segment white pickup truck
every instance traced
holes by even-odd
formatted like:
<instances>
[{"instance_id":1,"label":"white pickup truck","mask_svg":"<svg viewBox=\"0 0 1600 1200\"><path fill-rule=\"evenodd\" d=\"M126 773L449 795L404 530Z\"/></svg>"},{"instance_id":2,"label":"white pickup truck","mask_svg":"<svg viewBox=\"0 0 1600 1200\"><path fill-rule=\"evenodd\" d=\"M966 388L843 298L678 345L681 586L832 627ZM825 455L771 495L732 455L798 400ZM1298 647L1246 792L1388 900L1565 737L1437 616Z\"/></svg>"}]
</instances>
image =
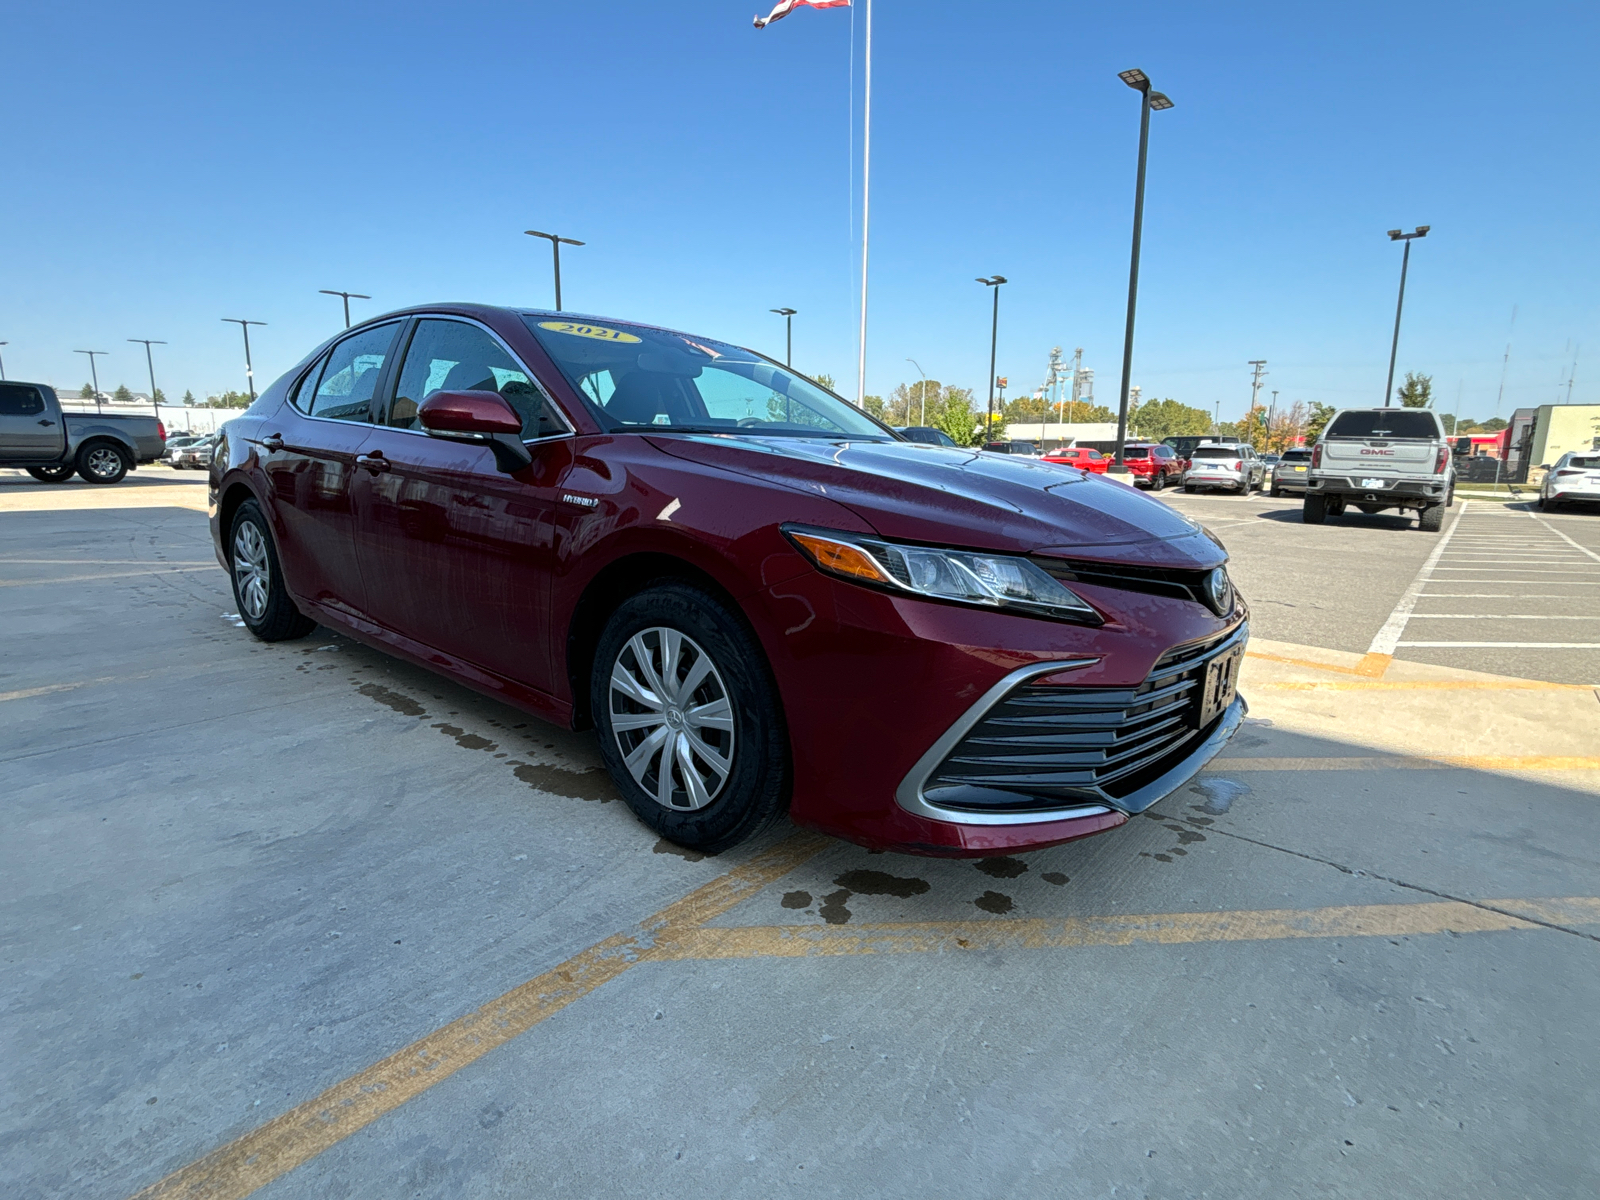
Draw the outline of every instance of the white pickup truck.
<instances>
[{"instance_id":1,"label":"white pickup truck","mask_svg":"<svg viewBox=\"0 0 1600 1200\"><path fill-rule=\"evenodd\" d=\"M1441 531L1445 511L1453 502L1455 473L1450 446L1438 416L1431 410L1398 408L1344 409L1332 418L1313 449L1303 505L1303 521L1320 525L1328 515L1341 515L1349 504L1365 514L1393 508L1418 511L1418 528L1431 533Z\"/></svg>"}]
</instances>

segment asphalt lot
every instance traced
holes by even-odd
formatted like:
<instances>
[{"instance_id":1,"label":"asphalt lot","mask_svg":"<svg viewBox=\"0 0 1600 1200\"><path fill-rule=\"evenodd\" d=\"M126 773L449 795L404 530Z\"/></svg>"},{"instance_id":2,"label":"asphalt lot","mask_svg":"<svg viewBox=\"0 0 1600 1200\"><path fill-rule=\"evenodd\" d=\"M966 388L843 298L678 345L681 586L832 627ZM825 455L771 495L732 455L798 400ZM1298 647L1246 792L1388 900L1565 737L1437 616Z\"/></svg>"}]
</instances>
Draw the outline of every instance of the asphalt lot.
<instances>
[{"instance_id":1,"label":"asphalt lot","mask_svg":"<svg viewBox=\"0 0 1600 1200\"><path fill-rule=\"evenodd\" d=\"M0 1075L0 1193L20 1197L301 1197L926 1195L1566 1197L1589 1194L1599 1172L1600 1060L1591 1029L1600 1001L1600 708L1594 652L1405 645L1440 639L1418 611L1443 611L1447 555L1412 589L1440 539L1366 518L1300 526L1294 501L1169 496L1225 538L1256 615L1250 724L1206 777L1120 830L1064 848L976 864L873 854L790 830L710 860L655 842L614 798L592 745L323 630L302 642L262 646L239 629L204 526L204 476L155 468L112 490L0 473L0 751L6 1065ZM1600 515L1550 518L1473 504L1445 551L1491 554L1515 612L1585 613L1547 584L1509 583L1521 528L1562 563L1582 564L1553 530L1600 549ZM1412 590L1416 601L1386 664L1371 649Z\"/></svg>"}]
</instances>

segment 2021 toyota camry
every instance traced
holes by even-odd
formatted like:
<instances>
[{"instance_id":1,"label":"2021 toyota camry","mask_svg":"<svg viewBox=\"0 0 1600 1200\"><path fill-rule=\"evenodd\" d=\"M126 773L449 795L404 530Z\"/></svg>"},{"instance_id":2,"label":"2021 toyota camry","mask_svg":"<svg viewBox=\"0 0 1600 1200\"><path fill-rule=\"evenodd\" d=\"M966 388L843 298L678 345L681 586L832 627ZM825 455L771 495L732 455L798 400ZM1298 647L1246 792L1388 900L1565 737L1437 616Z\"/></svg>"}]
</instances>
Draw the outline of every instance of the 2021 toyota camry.
<instances>
[{"instance_id":1,"label":"2021 toyota camry","mask_svg":"<svg viewBox=\"0 0 1600 1200\"><path fill-rule=\"evenodd\" d=\"M1037 461L907 441L830 392L761 355L720 341L624 321L454 303L419 307L370 320L316 349L227 426L211 465L213 537L249 630L266 641L302 636L320 622L563 726L594 728L608 769L634 813L666 838L711 853L734 845L781 817L870 846L941 855L987 855L1054 844L1117 827L1190 779L1231 737L1245 713L1235 683L1249 628L1220 543L1184 516L1112 479Z\"/></svg>"}]
</instances>

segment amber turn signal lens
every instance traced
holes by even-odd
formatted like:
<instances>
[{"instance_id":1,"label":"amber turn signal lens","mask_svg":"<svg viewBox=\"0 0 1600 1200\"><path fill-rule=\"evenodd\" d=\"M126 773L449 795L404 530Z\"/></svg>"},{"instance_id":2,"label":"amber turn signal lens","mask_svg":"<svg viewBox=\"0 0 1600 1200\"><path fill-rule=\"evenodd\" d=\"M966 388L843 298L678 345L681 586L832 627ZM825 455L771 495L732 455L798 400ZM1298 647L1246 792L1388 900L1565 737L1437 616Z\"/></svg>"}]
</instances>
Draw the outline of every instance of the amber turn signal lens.
<instances>
[{"instance_id":1,"label":"amber turn signal lens","mask_svg":"<svg viewBox=\"0 0 1600 1200\"><path fill-rule=\"evenodd\" d=\"M819 567L841 574L881 583L893 583L892 579L868 553L856 546L794 531L791 535L816 562Z\"/></svg>"}]
</instances>

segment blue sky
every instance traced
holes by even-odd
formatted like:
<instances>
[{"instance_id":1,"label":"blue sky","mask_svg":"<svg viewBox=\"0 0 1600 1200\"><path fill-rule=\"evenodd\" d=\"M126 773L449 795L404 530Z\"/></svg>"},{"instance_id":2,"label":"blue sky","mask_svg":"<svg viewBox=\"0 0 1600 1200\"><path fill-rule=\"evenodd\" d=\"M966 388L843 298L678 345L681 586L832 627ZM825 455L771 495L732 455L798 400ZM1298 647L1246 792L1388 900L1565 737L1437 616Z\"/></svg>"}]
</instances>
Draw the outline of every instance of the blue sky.
<instances>
[{"instance_id":1,"label":"blue sky","mask_svg":"<svg viewBox=\"0 0 1600 1200\"><path fill-rule=\"evenodd\" d=\"M553 229L590 243L562 256L567 308L673 325L782 354L781 305L797 308L795 365L854 387L856 322L850 139L851 28L859 61L861 9L800 12L761 32L750 26L758 1L390 4L88 4L59 0L0 13L8 82L0 145L8 186L0 192L0 341L8 375L76 387L87 374L75 349L107 349L101 383L146 386L140 337L158 338L157 380L170 395L244 386L236 316L268 321L251 335L259 381L275 377L342 321L328 287L372 293L356 315L433 299L550 305L549 248L520 231ZM1100 4L878 0L876 14L870 392L916 377L911 356L933 377L982 390L988 361L988 295L975 276L1004 273L999 365L1017 393L1042 381L1050 346L1083 347L1102 401L1114 400L1119 369L1139 109L1115 72L1139 65L1177 104L1153 120L1135 382L1145 391L1237 415L1249 401L1247 360L1265 358L1280 399L1359 405L1381 401L1400 254L1383 231L1432 224L1414 250L1398 367L1433 373L1444 409L1492 414L1514 305L1518 313L1503 409L1558 400L1576 352L1575 401L1600 401L1600 234L1596 222L1597 111L1587 79L1600 48L1600 6L1589 4Z\"/></svg>"}]
</instances>

